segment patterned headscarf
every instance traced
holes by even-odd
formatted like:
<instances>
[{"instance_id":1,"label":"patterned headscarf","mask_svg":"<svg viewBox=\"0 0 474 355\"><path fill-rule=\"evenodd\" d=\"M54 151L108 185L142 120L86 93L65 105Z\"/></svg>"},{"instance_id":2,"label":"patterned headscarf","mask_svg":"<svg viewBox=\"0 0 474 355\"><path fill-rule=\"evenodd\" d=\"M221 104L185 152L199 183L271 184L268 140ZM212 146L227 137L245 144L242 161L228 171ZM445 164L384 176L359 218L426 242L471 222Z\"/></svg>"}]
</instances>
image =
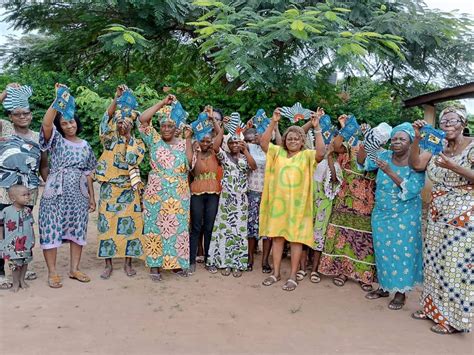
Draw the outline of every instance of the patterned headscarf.
<instances>
[{"instance_id":1,"label":"patterned headscarf","mask_svg":"<svg viewBox=\"0 0 474 355\"><path fill-rule=\"evenodd\" d=\"M458 108L453 106L449 106L442 110L439 116L439 120L441 120L444 115L448 113L456 113L459 117L464 125L465 124L467 123L467 118L466 111L461 108Z\"/></svg>"},{"instance_id":2,"label":"patterned headscarf","mask_svg":"<svg viewBox=\"0 0 474 355\"><path fill-rule=\"evenodd\" d=\"M134 110L130 110L126 111L122 110L116 110L115 113L114 118L116 122L123 120L128 122L131 124L133 124L139 116L140 114L138 111Z\"/></svg>"},{"instance_id":3,"label":"patterned headscarf","mask_svg":"<svg viewBox=\"0 0 474 355\"><path fill-rule=\"evenodd\" d=\"M158 118L160 125L170 122L175 124L175 122L171 117L171 106L168 105L163 107L157 112Z\"/></svg>"},{"instance_id":4,"label":"patterned headscarf","mask_svg":"<svg viewBox=\"0 0 474 355\"><path fill-rule=\"evenodd\" d=\"M403 132L407 133L410 139L410 141L413 141L415 136L415 132L414 129L410 123L406 122L403 123L393 128L390 135L390 138L393 138L396 133L399 132Z\"/></svg>"}]
</instances>

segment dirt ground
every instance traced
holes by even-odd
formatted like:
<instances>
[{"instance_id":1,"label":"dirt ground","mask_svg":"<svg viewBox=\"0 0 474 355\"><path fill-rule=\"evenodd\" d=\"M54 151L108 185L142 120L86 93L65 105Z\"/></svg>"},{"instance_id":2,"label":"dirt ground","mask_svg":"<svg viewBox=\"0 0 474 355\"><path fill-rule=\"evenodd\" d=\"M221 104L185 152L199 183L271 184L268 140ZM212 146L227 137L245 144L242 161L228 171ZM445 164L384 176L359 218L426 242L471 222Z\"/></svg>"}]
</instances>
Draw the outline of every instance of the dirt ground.
<instances>
[{"instance_id":1,"label":"dirt ground","mask_svg":"<svg viewBox=\"0 0 474 355\"><path fill-rule=\"evenodd\" d=\"M110 280L99 279L103 264L96 257L96 219L94 215L89 222L89 242L83 254L82 269L93 278L87 285L67 278L69 246L59 248L58 267L63 276L63 289L52 289L47 286L47 271L41 251L36 247L33 268L38 274L38 280L29 282L30 288L15 294L8 291L0 291L1 330L0 335L0 353L7 354L158 354L164 353L187 354L193 353L220 354L238 353L307 354L472 354L472 334L458 334L450 336L436 335L429 331L430 322L412 320L409 315L418 308L419 291L411 293L403 310L393 311L387 309L388 299L370 301L365 299L357 283L348 282L344 288L335 287L327 277L315 286L306 278L293 293L280 290L283 282L271 287L261 286L264 276L259 265L260 255L253 272L246 272L240 279L208 274L200 264L196 274L188 278L181 278L166 272L161 283L152 283L141 261L133 262L139 274L131 279L124 274L120 260L114 260L115 270ZM288 277L289 261L285 259L282 278Z\"/></svg>"}]
</instances>

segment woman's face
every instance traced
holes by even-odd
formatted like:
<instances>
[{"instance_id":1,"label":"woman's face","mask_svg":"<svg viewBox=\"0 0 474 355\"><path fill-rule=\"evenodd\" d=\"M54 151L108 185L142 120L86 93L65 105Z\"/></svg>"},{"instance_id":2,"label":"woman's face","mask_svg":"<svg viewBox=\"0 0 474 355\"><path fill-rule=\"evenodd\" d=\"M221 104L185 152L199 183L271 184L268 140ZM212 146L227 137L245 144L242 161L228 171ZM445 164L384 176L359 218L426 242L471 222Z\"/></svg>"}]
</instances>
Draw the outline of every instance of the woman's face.
<instances>
[{"instance_id":1,"label":"woman's face","mask_svg":"<svg viewBox=\"0 0 474 355\"><path fill-rule=\"evenodd\" d=\"M260 138L258 134L250 133L252 134L245 135L245 142L249 143L256 144L258 145L260 142L259 138Z\"/></svg>"},{"instance_id":2,"label":"woman's face","mask_svg":"<svg viewBox=\"0 0 474 355\"><path fill-rule=\"evenodd\" d=\"M202 152L207 152L212 146L212 138L209 136L205 136L199 143L200 148Z\"/></svg>"},{"instance_id":3,"label":"woman's face","mask_svg":"<svg viewBox=\"0 0 474 355\"><path fill-rule=\"evenodd\" d=\"M76 136L77 128L77 124L75 120L76 119L68 120L70 121L63 119L65 118L61 118L60 121L60 125L62 130L63 130L65 137L74 137Z\"/></svg>"},{"instance_id":4,"label":"woman's face","mask_svg":"<svg viewBox=\"0 0 474 355\"><path fill-rule=\"evenodd\" d=\"M28 129L30 125L32 120L32 116L31 111L27 108L17 108L13 110L12 110L9 116L11 121L15 128L16 127L21 128Z\"/></svg>"},{"instance_id":5,"label":"woman's face","mask_svg":"<svg viewBox=\"0 0 474 355\"><path fill-rule=\"evenodd\" d=\"M460 135L462 135L464 130L465 126L462 122L461 118L454 112L449 112L444 114L441 119L439 123L441 129L445 132L446 136L445 137L448 141L456 139Z\"/></svg>"},{"instance_id":6,"label":"woman's face","mask_svg":"<svg viewBox=\"0 0 474 355\"><path fill-rule=\"evenodd\" d=\"M162 123L160 127L160 133L164 141L171 141L175 136L176 130L176 126L174 122L167 121L167 122Z\"/></svg>"},{"instance_id":7,"label":"woman's face","mask_svg":"<svg viewBox=\"0 0 474 355\"><path fill-rule=\"evenodd\" d=\"M399 131L391 138L391 150L396 154L403 154L407 152L408 152L411 143L409 135L405 132Z\"/></svg>"},{"instance_id":8,"label":"woman's face","mask_svg":"<svg viewBox=\"0 0 474 355\"><path fill-rule=\"evenodd\" d=\"M240 143L239 141L231 140L233 141L228 141L228 147L230 151L232 154L236 154L240 152Z\"/></svg>"},{"instance_id":9,"label":"woman's face","mask_svg":"<svg viewBox=\"0 0 474 355\"><path fill-rule=\"evenodd\" d=\"M285 144L288 151L293 153L294 152L298 152L302 149L304 145L304 141L302 139L300 135L294 132L289 132L286 137Z\"/></svg>"}]
</instances>

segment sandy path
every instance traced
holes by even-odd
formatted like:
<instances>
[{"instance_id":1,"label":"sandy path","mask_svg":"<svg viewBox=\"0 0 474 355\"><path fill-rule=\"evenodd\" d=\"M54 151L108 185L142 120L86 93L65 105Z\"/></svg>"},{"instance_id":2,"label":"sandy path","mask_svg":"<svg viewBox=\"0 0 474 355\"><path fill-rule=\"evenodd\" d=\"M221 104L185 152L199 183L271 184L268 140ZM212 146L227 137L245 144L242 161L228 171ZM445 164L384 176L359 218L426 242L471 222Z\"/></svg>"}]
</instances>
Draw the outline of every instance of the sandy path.
<instances>
[{"instance_id":1,"label":"sandy path","mask_svg":"<svg viewBox=\"0 0 474 355\"><path fill-rule=\"evenodd\" d=\"M64 288L57 290L50 289L46 282L46 269L42 255L37 246L33 265L40 278L30 282L31 287L15 295L7 291L0 292L1 329L0 336L0 352L6 354L114 354L201 353L290 353L294 354L335 353L377 353L432 354L436 353L467 354L472 353L472 335L437 336L429 331L430 322L412 320L409 315L418 308L417 301L419 292L412 292L403 311L394 312L387 309L388 299L372 301L366 300L357 284L348 282L344 288L338 288L326 277L319 285L313 285L306 278L293 293L281 291L281 284L269 288L260 285L264 277L259 266L239 279L209 274L199 265L197 274L184 280L166 272L161 283L155 284L150 281L141 262L134 262L139 275L133 278L126 277L121 268L121 262L116 259L114 273L109 281L99 279L103 262L96 259L96 229L94 216L89 225L89 241L83 256L82 269L92 277L92 283L84 284L64 278ZM58 268L64 277L68 273L68 245L59 249ZM285 260L283 277L287 276L290 264Z\"/></svg>"}]
</instances>

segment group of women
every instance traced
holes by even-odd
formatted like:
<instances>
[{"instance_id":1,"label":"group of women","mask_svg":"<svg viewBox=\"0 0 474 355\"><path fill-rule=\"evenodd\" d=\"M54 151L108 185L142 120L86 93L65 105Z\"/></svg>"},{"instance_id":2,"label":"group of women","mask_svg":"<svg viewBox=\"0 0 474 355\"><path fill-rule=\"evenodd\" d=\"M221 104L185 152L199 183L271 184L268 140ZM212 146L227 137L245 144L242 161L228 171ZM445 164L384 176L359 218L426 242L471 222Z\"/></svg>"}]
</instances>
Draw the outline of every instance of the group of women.
<instances>
[{"instance_id":1,"label":"group of women","mask_svg":"<svg viewBox=\"0 0 474 355\"><path fill-rule=\"evenodd\" d=\"M473 288L472 251L474 196L474 139L462 136L468 120L463 110L448 108L441 112L439 126L447 135L444 152L436 156L419 148L420 131L426 122L403 123L392 130L389 150L381 149L374 156L368 155L362 143L351 145L339 134L325 146L319 121L324 112L320 107L302 127L291 125L281 137L278 128L282 114L277 107L263 133L259 135L250 122L243 133L225 134L224 126L228 119L218 110L206 105L207 124L213 128L202 132L185 125L180 128L170 111L176 99L172 94L141 113L120 106L120 98L128 88L120 85L99 126L103 153L97 161L89 144L78 136L81 126L77 117L67 120L51 105L44 117L38 143L47 156L36 156L38 169L47 183L40 202L39 219L40 242L48 268L48 283L53 288L63 287L56 269L56 249L65 241L70 242L70 277L86 283L91 280L79 267L82 249L86 242L88 214L96 209L93 181L100 183L98 202L98 256L106 261L102 279L110 278L113 271L112 258L124 258L124 272L131 277L137 273L132 266L132 258L144 259L153 281L161 281L161 270L172 270L181 277L195 273L199 245L203 239L203 257L207 271L240 278L243 271L252 271L257 241L263 239L262 272L270 274L263 281L263 285L270 286L280 282L282 258L288 245L291 258L290 274L282 288L291 292L307 275L307 263L311 263L310 282L319 283L322 274L332 277L335 285L343 287L348 279L356 280L369 300L394 295L388 306L393 310L402 309L408 291L418 284L423 284L421 302L423 309L411 315L416 319L430 319L436 323L431 329L440 334L470 331L472 324ZM8 111L11 122L2 121L2 137L36 135L27 128L32 120L29 107L16 107ZM433 185L426 235L422 238L422 205L420 193L425 183L425 170ZM141 182L139 166L147 151L151 168L146 185ZM346 123L347 115L338 118L342 129ZM151 120L158 115L159 130ZM271 247L273 266L268 262ZM379 286L375 291L371 285L377 282Z\"/></svg>"}]
</instances>

